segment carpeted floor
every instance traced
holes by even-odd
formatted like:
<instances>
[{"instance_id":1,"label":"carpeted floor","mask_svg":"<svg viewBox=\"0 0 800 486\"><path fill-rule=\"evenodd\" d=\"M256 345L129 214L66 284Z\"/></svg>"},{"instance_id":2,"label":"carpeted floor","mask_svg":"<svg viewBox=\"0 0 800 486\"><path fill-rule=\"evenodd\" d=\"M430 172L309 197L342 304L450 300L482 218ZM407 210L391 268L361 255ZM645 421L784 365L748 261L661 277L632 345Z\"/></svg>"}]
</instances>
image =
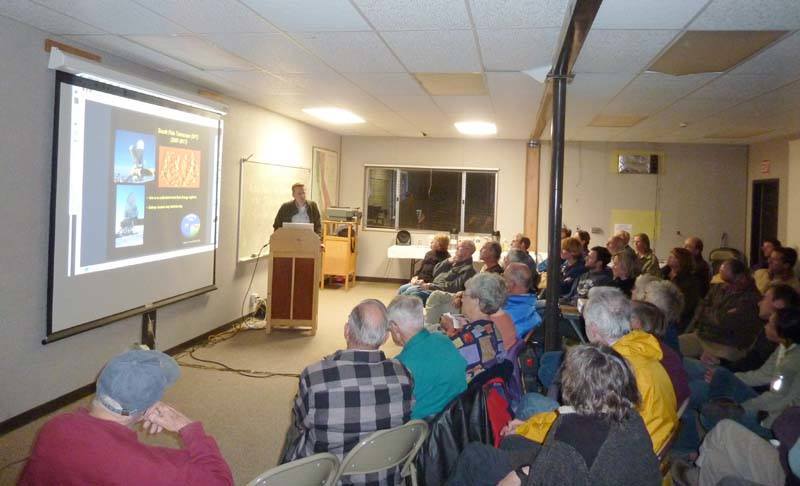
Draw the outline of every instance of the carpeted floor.
<instances>
[{"instance_id":1,"label":"carpeted floor","mask_svg":"<svg viewBox=\"0 0 800 486\"><path fill-rule=\"evenodd\" d=\"M164 399L193 419L202 421L207 432L215 437L233 472L236 484L245 484L260 473L276 465L289 419L291 401L297 389L297 379L292 377L249 378L234 373L204 370L182 367L182 374L176 385L168 390ZM396 292L397 285L360 282L348 291L342 289L321 289L317 335L312 337L299 332L277 331L268 336L264 331L242 331L231 339L197 351L195 356L222 362L232 367L251 370L298 373L308 364L345 346L343 331L347 316L354 305L365 298L376 298L388 303ZM49 417L45 417L0 437L0 467L27 456L37 431ZM0 485L14 484L25 463L21 462L0 471ZM179 443L171 433L152 437L140 434L142 440L152 444L177 447ZM390 358L401 350L389 340L383 349ZM88 398L65 407L57 413L87 405Z\"/></svg>"}]
</instances>

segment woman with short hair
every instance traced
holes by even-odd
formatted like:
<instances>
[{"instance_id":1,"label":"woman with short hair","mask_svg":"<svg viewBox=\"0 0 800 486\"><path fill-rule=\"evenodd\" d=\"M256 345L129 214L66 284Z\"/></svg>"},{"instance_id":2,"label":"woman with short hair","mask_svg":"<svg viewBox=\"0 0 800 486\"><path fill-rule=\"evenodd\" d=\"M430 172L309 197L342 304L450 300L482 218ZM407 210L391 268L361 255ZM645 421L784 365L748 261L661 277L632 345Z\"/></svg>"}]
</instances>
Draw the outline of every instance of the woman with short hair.
<instances>
[{"instance_id":1,"label":"woman with short hair","mask_svg":"<svg viewBox=\"0 0 800 486\"><path fill-rule=\"evenodd\" d=\"M484 444L470 443L460 456L448 485L489 485L504 484L547 485L578 484L607 485L658 485L661 481L658 461L653 451L651 440L637 409L641 399L633 372L628 362L609 346L597 344L577 345L567 351L562 373L562 395L564 405L557 410L558 417L552 425L543 444L538 444L516 434L526 426L518 421L512 421L500 450Z\"/></svg>"},{"instance_id":2,"label":"woman with short hair","mask_svg":"<svg viewBox=\"0 0 800 486\"><path fill-rule=\"evenodd\" d=\"M583 245L579 239L572 237L562 239L561 247L561 258L564 260L561 266L560 287L560 295L565 295L569 293L573 284L585 271L585 265L583 255Z\"/></svg>"},{"instance_id":3,"label":"woman with short hair","mask_svg":"<svg viewBox=\"0 0 800 486\"><path fill-rule=\"evenodd\" d=\"M676 247L671 250L667 264L664 269L665 277L678 287L684 297L684 307L678 323L678 329L681 333L689 324L694 315L697 306L702 297L700 284L693 272L694 266L694 260L690 251L684 248Z\"/></svg>"},{"instance_id":4,"label":"woman with short hair","mask_svg":"<svg viewBox=\"0 0 800 486\"><path fill-rule=\"evenodd\" d=\"M493 316L501 310L507 299L507 290L505 282L501 276L495 273L483 272L467 280L461 302L462 319L457 319L443 315L440 322L442 330L448 335L467 361L467 381L469 382L482 372L505 359L504 337L514 342L517 338L513 322L506 314L507 319L497 323L493 322Z\"/></svg>"}]
</instances>

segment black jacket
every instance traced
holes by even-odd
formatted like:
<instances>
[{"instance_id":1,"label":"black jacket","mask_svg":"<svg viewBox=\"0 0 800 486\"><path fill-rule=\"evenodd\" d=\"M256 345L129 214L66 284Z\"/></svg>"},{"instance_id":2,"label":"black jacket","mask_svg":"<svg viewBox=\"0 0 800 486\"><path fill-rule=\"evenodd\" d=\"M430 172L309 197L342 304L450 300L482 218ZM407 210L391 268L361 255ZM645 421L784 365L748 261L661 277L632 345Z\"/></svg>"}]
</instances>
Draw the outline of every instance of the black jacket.
<instances>
[{"instance_id":1,"label":"black jacket","mask_svg":"<svg viewBox=\"0 0 800 486\"><path fill-rule=\"evenodd\" d=\"M442 251L436 252L432 250L426 253L424 258L421 263L419 270L415 274L415 276L421 279L425 282L431 282L433 278L434 269L440 262L445 260L451 256L448 251Z\"/></svg>"},{"instance_id":2,"label":"black jacket","mask_svg":"<svg viewBox=\"0 0 800 486\"><path fill-rule=\"evenodd\" d=\"M299 210L294 200L281 204L272 227L276 230L282 227L283 224L292 222L292 218ZM310 219L314 226L314 231L320 236L322 236L321 219L319 210L315 202L308 200L306 202L308 207L307 211Z\"/></svg>"}]
</instances>

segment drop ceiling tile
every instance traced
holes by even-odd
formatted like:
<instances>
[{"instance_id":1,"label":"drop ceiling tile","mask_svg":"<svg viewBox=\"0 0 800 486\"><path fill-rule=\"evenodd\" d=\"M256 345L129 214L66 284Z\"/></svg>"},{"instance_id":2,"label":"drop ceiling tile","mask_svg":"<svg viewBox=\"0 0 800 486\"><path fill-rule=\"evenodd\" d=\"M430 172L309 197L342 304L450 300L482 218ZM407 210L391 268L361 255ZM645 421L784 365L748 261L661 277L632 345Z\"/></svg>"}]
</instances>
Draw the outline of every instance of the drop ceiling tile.
<instances>
[{"instance_id":1,"label":"drop ceiling tile","mask_svg":"<svg viewBox=\"0 0 800 486\"><path fill-rule=\"evenodd\" d=\"M103 34L102 30L58 12L36 4L28 0L3 0L0 4L0 14L47 32L59 35L74 34Z\"/></svg>"},{"instance_id":2,"label":"drop ceiling tile","mask_svg":"<svg viewBox=\"0 0 800 486\"><path fill-rule=\"evenodd\" d=\"M611 101L602 111L603 114L616 116L629 115L647 116L652 113L669 105L670 101L664 100L663 98L645 97L628 97L620 96Z\"/></svg>"},{"instance_id":3,"label":"drop ceiling tile","mask_svg":"<svg viewBox=\"0 0 800 486\"><path fill-rule=\"evenodd\" d=\"M689 99L706 98L718 98L738 100L747 99L758 95L779 87L780 79L770 75L748 74L736 75L728 74L719 77L713 81L690 95Z\"/></svg>"},{"instance_id":4,"label":"drop ceiling tile","mask_svg":"<svg viewBox=\"0 0 800 486\"><path fill-rule=\"evenodd\" d=\"M346 77L367 92L374 95L398 95L421 96L426 94L418 82L410 75L406 73L350 73Z\"/></svg>"},{"instance_id":5,"label":"drop ceiling tile","mask_svg":"<svg viewBox=\"0 0 800 486\"><path fill-rule=\"evenodd\" d=\"M506 29L502 30L478 30L478 36L484 65L487 70L494 71L523 71L532 68L551 64L552 62L559 33L558 29Z\"/></svg>"},{"instance_id":6,"label":"drop ceiling tile","mask_svg":"<svg viewBox=\"0 0 800 486\"><path fill-rule=\"evenodd\" d=\"M135 0L140 4L195 33L254 33L277 32L277 30L262 18L241 3L235 0Z\"/></svg>"},{"instance_id":7,"label":"drop ceiling tile","mask_svg":"<svg viewBox=\"0 0 800 486\"><path fill-rule=\"evenodd\" d=\"M354 2L374 28L379 31L469 29L471 26L464 0L408 0L401 2L394 0L354 0Z\"/></svg>"},{"instance_id":8,"label":"drop ceiling tile","mask_svg":"<svg viewBox=\"0 0 800 486\"><path fill-rule=\"evenodd\" d=\"M793 30L800 29L800 11L797 0L712 0L708 7L689 25L689 30Z\"/></svg>"},{"instance_id":9,"label":"drop ceiling tile","mask_svg":"<svg viewBox=\"0 0 800 486\"><path fill-rule=\"evenodd\" d=\"M314 33L303 33L293 36L300 42L341 73L366 72L378 73L391 72L405 72L404 68L395 58L375 32L318 32Z\"/></svg>"},{"instance_id":10,"label":"drop ceiling tile","mask_svg":"<svg viewBox=\"0 0 800 486\"><path fill-rule=\"evenodd\" d=\"M64 37L66 38L92 48L102 50L114 55L145 66L164 71L169 70L191 70L192 66L172 57L153 50L122 37L111 35L70 35Z\"/></svg>"},{"instance_id":11,"label":"drop ceiling tile","mask_svg":"<svg viewBox=\"0 0 800 486\"><path fill-rule=\"evenodd\" d=\"M591 30L574 67L573 72L578 73L638 73L651 63L656 56L680 31L671 30Z\"/></svg>"},{"instance_id":12,"label":"drop ceiling tile","mask_svg":"<svg viewBox=\"0 0 800 486\"><path fill-rule=\"evenodd\" d=\"M478 29L494 29L539 28L546 27L561 28L565 18L568 2L567 0L470 0L471 10L475 24Z\"/></svg>"},{"instance_id":13,"label":"drop ceiling tile","mask_svg":"<svg viewBox=\"0 0 800 486\"><path fill-rule=\"evenodd\" d=\"M423 113L433 113L441 115L442 111L433 101L430 96L409 96L387 95L383 95L378 97L381 101L393 110L400 112Z\"/></svg>"},{"instance_id":14,"label":"drop ceiling tile","mask_svg":"<svg viewBox=\"0 0 800 486\"><path fill-rule=\"evenodd\" d=\"M730 71L731 74L771 74L784 76L788 78L795 77L800 77L800 62L798 62L798 52L800 52L800 31L783 39L759 53Z\"/></svg>"},{"instance_id":15,"label":"drop ceiling tile","mask_svg":"<svg viewBox=\"0 0 800 486\"><path fill-rule=\"evenodd\" d=\"M619 93L635 76L634 72L622 74L616 73L577 73L567 87L567 95L568 107L572 101L599 100L609 100Z\"/></svg>"},{"instance_id":16,"label":"drop ceiling tile","mask_svg":"<svg viewBox=\"0 0 800 486\"><path fill-rule=\"evenodd\" d=\"M130 0L115 0L112 5L104 0L37 0L37 3L95 26L109 33L121 35L161 35L187 33L186 29L178 25Z\"/></svg>"},{"instance_id":17,"label":"drop ceiling tile","mask_svg":"<svg viewBox=\"0 0 800 486\"><path fill-rule=\"evenodd\" d=\"M243 58L260 67L276 74L322 73L332 71L324 62L298 45L283 34L212 34L204 37L231 53Z\"/></svg>"},{"instance_id":18,"label":"drop ceiling tile","mask_svg":"<svg viewBox=\"0 0 800 486\"><path fill-rule=\"evenodd\" d=\"M321 96L329 97L333 96L340 97L364 97L368 94L351 82L337 73L333 72L328 73L310 74L290 74L280 75L280 77L291 83L304 92L318 94Z\"/></svg>"},{"instance_id":19,"label":"drop ceiling tile","mask_svg":"<svg viewBox=\"0 0 800 486\"><path fill-rule=\"evenodd\" d=\"M178 36L127 36L128 39L174 58L180 59L186 63L204 70L252 70L253 66L241 59L207 42L199 37L188 35Z\"/></svg>"},{"instance_id":20,"label":"drop ceiling tile","mask_svg":"<svg viewBox=\"0 0 800 486\"><path fill-rule=\"evenodd\" d=\"M370 30L369 26L355 8L346 0L240 0L270 22L282 30L289 32L344 31Z\"/></svg>"},{"instance_id":21,"label":"drop ceiling tile","mask_svg":"<svg viewBox=\"0 0 800 486\"><path fill-rule=\"evenodd\" d=\"M260 95L278 95L301 94L305 93L303 89L282 78L260 71L206 71L226 80L233 84L254 92Z\"/></svg>"},{"instance_id":22,"label":"drop ceiling tile","mask_svg":"<svg viewBox=\"0 0 800 486\"><path fill-rule=\"evenodd\" d=\"M592 29L683 29L710 0L638 0L634 1L626 0L603 0L599 10L592 25Z\"/></svg>"},{"instance_id":23,"label":"drop ceiling tile","mask_svg":"<svg viewBox=\"0 0 800 486\"><path fill-rule=\"evenodd\" d=\"M441 108L444 113L461 117L465 116L482 117L493 116L493 106L490 96L433 96L434 102Z\"/></svg>"},{"instance_id":24,"label":"drop ceiling tile","mask_svg":"<svg viewBox=\"0 0 800 486\"><path fill-rule=\"evenodd\" d=\"M627 86L619 93L618 97L628 97L637 98L654 97L664 99L676 99L688 94L719 76L717 73L709 73L679 76L675 76L659 73L653 73L647 72L639 75Z\"/></svg>"},{"instance_id":25,"label":"drop ceiling tile","mask_svg":"<svg viewBox=\"0 0 800 486\"><path fill-rule=\"evenodd\" d=\"M437 73L458 72L481 72L481 66L472 31L468 30L451 30L449 31L423 31L383 32L382 36L390 47L410 72L433 72Z\"/></svg>"},{"instance_id":26,"label":"drop ceiling tile","mask_svg":"<svg viewBox=\"0 0 800 486\"><path fill-rule=\"evenodd\" d=\"M526 74L513 72L486 72L486 78L490 93L493 99L498 99L509 98L517 100L524 99L534 99L538 102L544 90L544 85L538 82Z\"/></svg>"}]
</instances>

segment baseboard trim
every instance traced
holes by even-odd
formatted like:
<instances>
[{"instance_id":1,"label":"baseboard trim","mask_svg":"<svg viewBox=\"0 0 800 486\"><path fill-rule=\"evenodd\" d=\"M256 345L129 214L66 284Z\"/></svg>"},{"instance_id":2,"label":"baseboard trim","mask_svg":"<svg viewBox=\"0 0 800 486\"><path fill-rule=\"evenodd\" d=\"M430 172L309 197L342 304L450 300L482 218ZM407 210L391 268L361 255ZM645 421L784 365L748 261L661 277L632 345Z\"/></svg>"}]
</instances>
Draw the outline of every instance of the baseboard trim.
<instances>
[{"instance_id":1,"label":"baseboard trim","mask_svg":"<svg viewBox=\"0 0 800 486\"><path fill-rule=\"evenodd\" d=\"M26 425L71 403L84 398L95 393L95 382L88 384L20 414L10 418L0 423L0 436L4 435L16 429ZM243 319L237 319L232 321L175 346L164 351L166 354L174 355L192 346L202 343L210 336L228 329L232 326L241 321Z\"/></svg>"},{"instance_id":2,"label":"baseboard trim","mask_svg":"<svg viewBox=\"0 0 800 486\"><path fill-rule=\"evenodd\" d=\"M358 281L370 282L387 283L394 283L403 284L408 283L408 279L396 278L387 278L375 277L361 276L357 276L356 279Z\"/></svg>"}]
</instances>

